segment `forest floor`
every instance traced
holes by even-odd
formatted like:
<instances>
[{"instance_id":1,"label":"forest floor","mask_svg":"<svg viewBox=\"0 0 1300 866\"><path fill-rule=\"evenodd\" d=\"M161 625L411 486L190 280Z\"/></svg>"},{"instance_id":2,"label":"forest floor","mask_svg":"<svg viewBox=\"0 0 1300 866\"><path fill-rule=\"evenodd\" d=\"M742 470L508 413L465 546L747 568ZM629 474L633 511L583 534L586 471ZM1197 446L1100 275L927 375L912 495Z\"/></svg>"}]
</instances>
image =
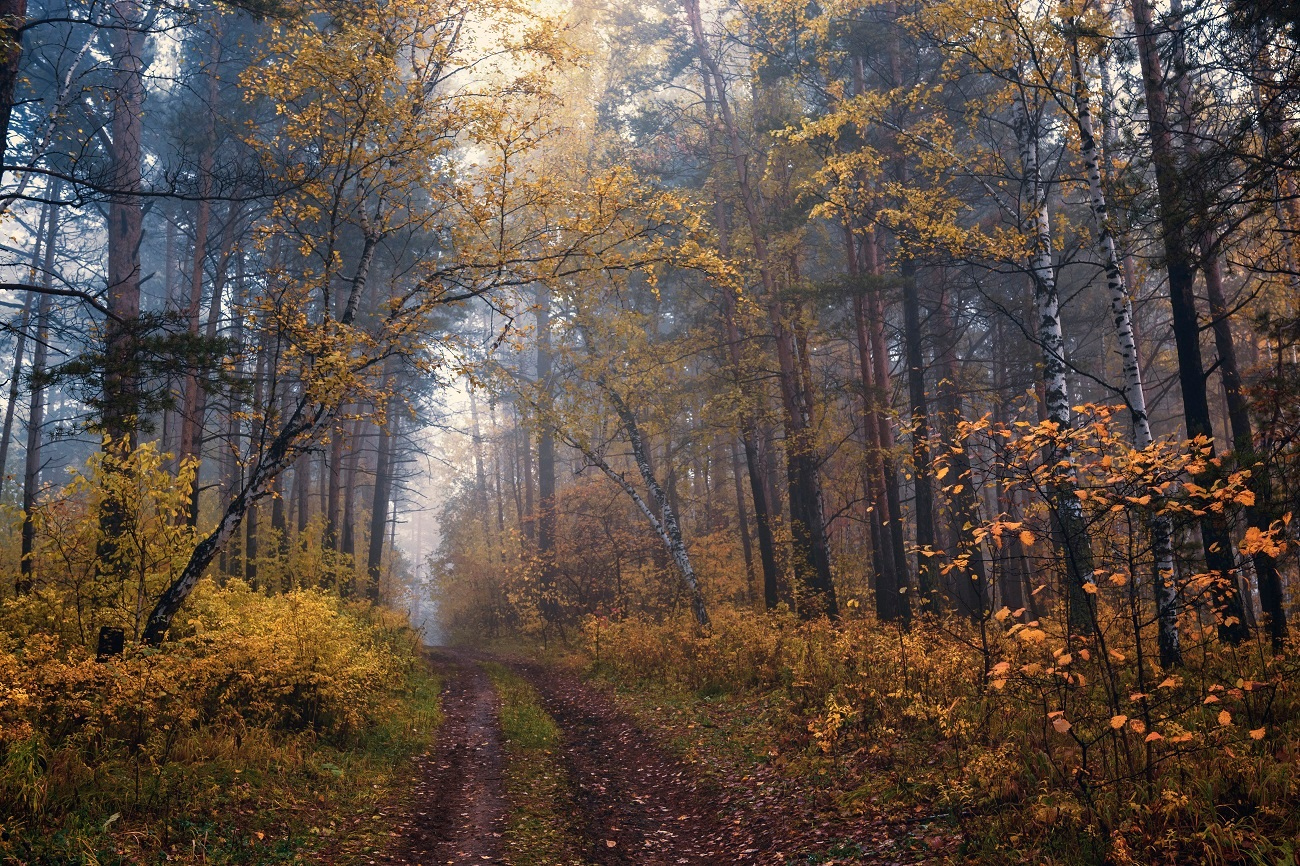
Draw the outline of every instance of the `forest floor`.
<instances>
[{"instance_id":1,"label":"forest floor","mask_svg":"<svg viewBox=\"0 0 1300 866\"><path fill-rule=\"evenodd\" d=\"M519 659L494 657L457 650L438 650L432 660L444 682L443 723L434 752L415 761L412 786L387 813L394 818L389 848L369 863L397 866L404 864L508 863L512 866L638 864L902 864L950 862L957 842L952 828L920 808L831 809L817 779L791 777L721 746L714 754L683 748L681 735L696 728L696 722L676 722L653 706L640 706L568 668Z\"/></svg>"}]
</instances>

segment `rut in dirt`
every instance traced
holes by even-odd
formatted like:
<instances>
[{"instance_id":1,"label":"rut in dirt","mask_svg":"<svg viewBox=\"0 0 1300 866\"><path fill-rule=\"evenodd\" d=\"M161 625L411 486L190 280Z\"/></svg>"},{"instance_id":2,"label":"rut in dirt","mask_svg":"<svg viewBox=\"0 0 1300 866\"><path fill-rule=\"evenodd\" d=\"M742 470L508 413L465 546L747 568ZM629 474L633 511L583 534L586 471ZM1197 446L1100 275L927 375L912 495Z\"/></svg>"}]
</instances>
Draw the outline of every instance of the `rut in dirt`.
<instances>
[{"instance_id":1,"label":"rut in dirt","mask_svg":"<svg viewBox=\"0 0 1300 866\"><path fill-rule=\"evenodd\" d=\"M605 696L568 674L524 662L511 665L538 690L544 707L562 731L565 764L574 790L585 860L597 866L703 864L757 862L760 852L724 821L718 801L690 768L670 756Z\"/></svg>"},{"instance_id":2,"label":"rut in dirt","mask_svg":"<svg viewBox=\"0 0 1300 866\"><path fill-rule=\"evenodd\" d=\"M442 696L443 723L439 729L435 751L418 759L417 780L404 819L393 828L394 842L385 855L374 862L387 866L484 863L502 863L502 841L507 811L502 782L503 754L495 691L483 670L467 654L437 649L430 658L446 680Z\"/></svg>"}]
</instances>

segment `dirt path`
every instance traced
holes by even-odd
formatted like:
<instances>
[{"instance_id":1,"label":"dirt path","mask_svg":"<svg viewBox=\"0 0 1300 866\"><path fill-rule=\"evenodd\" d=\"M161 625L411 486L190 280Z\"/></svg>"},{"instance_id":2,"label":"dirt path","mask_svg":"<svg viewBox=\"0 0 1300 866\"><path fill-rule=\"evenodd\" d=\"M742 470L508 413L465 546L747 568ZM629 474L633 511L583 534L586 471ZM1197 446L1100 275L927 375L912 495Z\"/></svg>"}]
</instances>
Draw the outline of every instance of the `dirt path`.
<instances>
[{"instance_id":1,"label":"dirt path","mask_svg":"<svg viewBox=\"0 0 1300 866\"><path fill-rule=\"evenodd\" d=\"M433 653L433 662L447 679L442 698L443 721L433 754L418 759L418 780L405 817L394 826L394 847L374 862L387 865L501 863L502 837L507 809L502 789L503 756L495 693L484 671L465 654L440 650Z\"/></svg>"},{"instance_id":2,"label":"dirt path","mask_svg":"<svg viewBox=\"0 0 1300 866\"><path fill-rule=\"evenodd\" d=\"M675 758L601 691L571 674L522 660L501 660L532 684L563 736L561 763L571 783L578 854L590 866L677 866L681 864L783 864L791 862L895 864L941 861L897 843L913 835L916 816L900 815L890 819L834 816L814 805L810 790L761 767L742 780L700 781L706 776ZM434 654L433 661L447 679L443 697L444 721L434 753L418 760L416 786L401 808L389 852L372 862L386 866L503 863L503 833L509 808L502 790L503 749L493 686L477 662L487 659L474 653L444 650Z\"/></svg>"},{"instance_id":3,"label":"dirt path","mask_svg":"<svg viewBox=\"0 0 1300 866\"><path fill-rule=\"evenodd\" d=\"M515 668L539 691L545 708L563 732L565 765L573 780L584 838L586 859L593 864L644 864L648 866L756 862L757 849L748 848L726 823L713 792L701 785L689 768L669 756L608 699L573 676L531 664L515 664Z\"/></svg>"}]
</instances>

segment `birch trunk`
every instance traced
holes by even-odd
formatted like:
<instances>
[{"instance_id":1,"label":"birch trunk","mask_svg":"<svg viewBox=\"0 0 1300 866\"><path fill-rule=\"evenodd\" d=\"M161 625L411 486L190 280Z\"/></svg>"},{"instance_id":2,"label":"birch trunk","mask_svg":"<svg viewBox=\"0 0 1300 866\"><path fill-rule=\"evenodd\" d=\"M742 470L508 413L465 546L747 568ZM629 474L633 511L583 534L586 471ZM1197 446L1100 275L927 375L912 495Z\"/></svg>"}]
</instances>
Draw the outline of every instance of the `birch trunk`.
<instances>
[{"instance_id":1,"label":"birch trunk","mask_svg":"<svg viewBox=\"0 0 1300 866\"><path fill-rule=\"evenodd\" d=\"M29 290L25 294L24 304L20 316L15 347L14 362L10 379L3 424L0 430L0 487L7 481L8 455L12 441L13 423L20 390L23 362L33 306L36 301L35 293ZM46 204L42 211L33 249L31 267L32 281L35 282L38 268L42 263L42 243L48 243L46 237L53 214L53 202Z\"/></svg>"},{"instance_id":2,"label":"birch trunk","mask_svg":"<svg viewBox=\"0 0 1300 866\"><path fill-rule=\"evenodd\" d=\"M1119 353L1121 357L1123 382L1122 392L1129 410L1135 446L1139 451L1148 448L1153 441L1142 375L1142 368L1133 323L1132 303L1123 265L1117 249L1108 208L1102 174L1102 163L1093 126L1091 104L1083 71L1077 36L1071 39L1071 54L1077 126L1080 138L1080 153L1088 181L1090 209L1096 224L1096 244L1104 269ZM1173 530L1169 517L1157 515L1150 522L1154 564L1154 583L1160 662L1165 669L1182 663L1178 616L1178 593L1172 544Z\"/></svg>"},{"instance_id":3,"label":"birch trunk","mask_svg":"<svg viewBox=\"0 0 1300 866\"><path fill-rule=\"evenodd\" d=\"M1031 241L1029 267L1032 278L1038 324L1037 333L1042 355L1045 412L1048 419L1064 432L1072 423L1064 354L1064 335L1061 323L1047 197L1039 160L1039 120L1030 106L1023 87L1017 87L1016 131L1024 180L1024 195L1028 212L1026 226ZM1067 577L1067 593L1070 627L1079 633L1090 634L1096 630L1092 597L1085 589L1093 580L1093 561L1090 540L1081 504L1074 493L1072 480L1057 482L1051 493L1053 501L1053 526L1065 553ZM1053 464L1070 460L1069 454L1058 451L1045 458Z\"/></svg>"},{"instance_id":4,"label":"birch trunk","mask_svg":"<svg viewBox=\"0 0 1300 866\"><path fill-rule=\"evenodd\" d=\"M619 474L614 472L602 458L599 462L600 468L630 496L651 522L667 549L678 570L690 601L692 612L699 626L707 627L710 622L703 596L684 541L676 509L672 505L667 494L658 481L651 464L648 451L634 414L618 394L607 386L606 391L628 437L639 472L657 507L652 509L634 488Z\"/></svg>"}]
</instances>

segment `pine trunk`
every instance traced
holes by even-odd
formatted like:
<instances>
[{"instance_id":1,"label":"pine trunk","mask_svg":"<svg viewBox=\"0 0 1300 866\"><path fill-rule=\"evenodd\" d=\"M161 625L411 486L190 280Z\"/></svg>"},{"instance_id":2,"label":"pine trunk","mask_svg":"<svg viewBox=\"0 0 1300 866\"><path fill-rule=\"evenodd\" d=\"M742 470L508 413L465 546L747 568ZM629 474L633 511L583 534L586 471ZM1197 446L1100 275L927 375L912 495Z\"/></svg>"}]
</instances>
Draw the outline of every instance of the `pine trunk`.
<instances>
[{"instance_id":1,"label":"pine trunk","mask_svg":"<svg viewBox=\"0 0 1300 866\"><path fill-rule=\"evenodd\" d=\"M1135 34L1145 96L1159 210L1159 217L1168 283L1187 438L1203 437L1212 449L1214 438L1200 344L1200 329L1194 294L1195 273L1187 229L1190 214L1182 188L1164 86L1163 64L1152 21L1150 0L1132 0ZM1235 582L1232 540L1224 520L1208 513L1199 522L1207 568L1218 577L1212 594L1219 620L1219 638L1227 644L1238 644L1248 635L1243 602ZM1209 487L1213 479L1199 476L1197 482Z\"/></svg>"}]
</instances>

